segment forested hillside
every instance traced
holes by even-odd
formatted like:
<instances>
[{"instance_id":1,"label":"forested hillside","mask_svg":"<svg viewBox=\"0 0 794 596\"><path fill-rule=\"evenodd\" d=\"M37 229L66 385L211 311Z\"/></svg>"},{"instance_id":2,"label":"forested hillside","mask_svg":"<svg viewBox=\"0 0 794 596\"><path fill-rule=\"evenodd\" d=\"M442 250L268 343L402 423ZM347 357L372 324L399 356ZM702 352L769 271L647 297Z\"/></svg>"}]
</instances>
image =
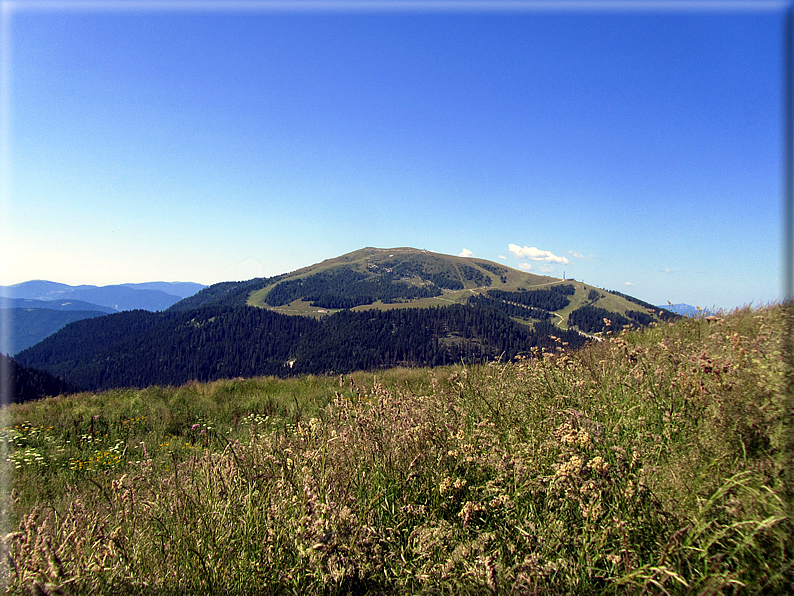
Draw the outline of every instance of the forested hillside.
<instances>
[{"instance_id":1,"label":"forested hillside","mask_svg":"<svg viewBox=\"0 0 794 596\"><path fill-rule=\"evenodd\" d=\"M349 267L340 267L333 270L321 272L309 277L292 279L278 283L265 297L265 302L271 306L281 306L296 300L303 300L323 308L344 309L380 301L387 303L400 300L405 301L442 295L440 288L455 284L452 280L436 275L436 282L446 284L441 286L436 283L426 286L418 286L398 281L392 271L386 275L368 275L357 271Z\"/></svg>"},{"instance_id":2,"label":"forested hillside","mask_svg":"<svg viewBox=\"0 0 794 596\"><path fill-rule=\"evenodd\" d=\"M660 319L666 321L671 321L679 317L676 313L666 308L661 308L632 296L613 290L608 290L609 293L621 297L646 309L657 312Z\"/></svg>"},{"instance_id":3,"label":"forested hillside","mask_svg":"<svg viewBox=\"0 0 794 596\"><path fill-rule=\"evenodd\" d=\"M32 346L72 322L88 318L103 316L107 313L96 311L74 310L58 310L43 308L1 308L0 316L6 317L7 325L7 335L3 337L0 346L0 352L12 355Z\"/></svg>"},{"instance_id":4,"label":"forested hillside","mask_svg":"<svg viewBox=\"0 0 794 596\"><path fill-rule=\"evenodd\" d=\"M197 310L156 313L144 311L131 311L74 323L17 356L17 360L26 366L43 369L76 384L95 390L122 386L177 385L192 380L209 380L240 376L275 375L281 372L292 348L303 334L317 326L319 322L303 317L290 317L251 307L209 307Z\"/></svg>"},{"instance_id":5,"label":"forested hillside","mask_svg":"<svg viewBox=\"0 0 794 596\"><path fill-rule=\"evenodd\" d=\"M544 321L517 320L515 310L527 318L536 311L475 297L469 305L385 311L342 311L318 321L307 317L292 317L253 307L208 307L198 310L157 313L133 311L72 323L58 333L19 354L17 360L26 366L43 369L68 381L93 390L125 386L178 385L194 379L203 381L241 376L270 375L283 376L314 373L338 373L403 365L438 365L464 361L475 362L501 358L509 359L538 346L553 348L564 340L571 348L583 345L585 338L573 331L563 331Z\"/></svg>"},{"instance_id":6,"label":"forested hillside","mask_svg":"<svg viewBox=\"0 0 794 596\"><path fill-rule=\"evenodd\" d=\"M78 392L81 388L66 382L44 371L26 368L18 364L12 358L0 353L0 379L4 380L0 384L0 404L21 403L45 397Z\"/></svg>"},{"instance_id":7,"label":"forested hillside","mask_svg":"<svg viewBox=\"0 0 794 596\"><path fill-rule=\"evenodd\" d=\"M424 365L435 366L460 362L483 362L496 359L510 360L520 353L529 353L533 347L545 347L553 350L562 340L572 347L581 347L586 339L576 332L561 330L546 322L538 322L532 327L516 322L500 309L476 303L472 305L455 305L422 309L407 309L359 312L345 311L325 319L322 325L301 341L294 366L295 372L344 372L392 367L400 365Z\"/></svg>"},{"instance_id":8,"label":"forested hillside","mask_svg":"<svg viewBox=\"0 0 794 596\"><path fill-rule=\"evenodd\" d=\"M264 287L278 278L256 278L242 282L220 282L207 287L193 295L178 302L170 307L167 311L185 311L210 306L244 306L248 297L251 293Z\"/></svg>"}]
</instances>

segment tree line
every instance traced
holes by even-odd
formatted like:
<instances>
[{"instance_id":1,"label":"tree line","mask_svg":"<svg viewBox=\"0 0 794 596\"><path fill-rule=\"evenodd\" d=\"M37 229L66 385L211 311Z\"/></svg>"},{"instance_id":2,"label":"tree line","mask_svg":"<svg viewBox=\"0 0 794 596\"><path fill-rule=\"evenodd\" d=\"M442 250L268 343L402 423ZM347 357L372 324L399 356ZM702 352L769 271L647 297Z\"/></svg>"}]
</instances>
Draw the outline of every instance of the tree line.
<instances>
[{"instance_id":1,"label":"tree line","mask_svg":"<svg viewBox=\"0 0 794 596\"><path fill-rule=\"evenodd\" d=\"M352 308L356 306L373 303L379 300L386 302L432 297L441 295L441 290L434 286L419 286L397 281L391 275L367 275L348 267L340 267L330 271L320 272L307 277L283 281L279 283L268 292L264 299L267 304L274 307L281 306L300 299L312 302L314 306L322 308Z\"/></svg>"},{"instance_id":2,"label":"tree line","mask_svg":"<svg viewBox=\"0 0 794 596\"><path fill-rule=\"evenodd\" d=\"M530 291L517 291L489 290L487 294L489 297L504 301L523 305L549 311L555 311L563 309L570 304L570 300L566 297L575 294L575 287L571 284L555 285L547 289L541 289Z\"/></svg>"}]
</instances>

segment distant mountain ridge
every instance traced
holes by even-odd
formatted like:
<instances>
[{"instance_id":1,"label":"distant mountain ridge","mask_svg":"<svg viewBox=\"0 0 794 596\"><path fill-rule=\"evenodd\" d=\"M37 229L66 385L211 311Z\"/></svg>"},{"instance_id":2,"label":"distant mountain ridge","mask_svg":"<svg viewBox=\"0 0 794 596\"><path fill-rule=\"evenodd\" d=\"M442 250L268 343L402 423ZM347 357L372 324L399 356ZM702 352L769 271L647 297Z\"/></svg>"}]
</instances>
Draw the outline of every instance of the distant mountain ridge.
<instances>
[{"instance_id":1,"label":"distant mountain ridge","mask_svg":"<svg viewBox=\"0 0 794 596\"><path fill-rule=\"evenodd\" d=\"M0 286L0 296L15 299L52 300L77 300L119 311L140 309L154 311L164 310L205 287L203 285L191 282L154 282L139 284L127 284L100 286L86 285L75 286L43 280L35 280L9 286Z\"/></svg>"},{"instance_id":2,"label":"distant mountain ridge","mask_svg":"<svg viewBox=\"0 0 794 596\"><path fill-rule=\"evenodd\" d=\"M0 286L0 316L5 318L8 334L0 339L0 353L13 355L37 343L72 322L122 311L140 309L154 311L164 310L206 286L191 282L157 282L103 286L82 285L75 286L43 280L35 280L9 286Z\"/></svg>"},{"instance_id":3,"label":"distant mountain ridge","mask_svg":"<svg viewBox=\"0 0 794 596\"><path fill-rule=\"evenodd\" d=\"M154 290L161 291L169 295L174 295L184 299L203 289L205 285L193 282L145 282L141 283L126 283L121 285L137 290Z\"/></svg>"},{"instance_id":4,"label":"distant mountain ridge","mask_svg":"<svg viewBox=\"0 0 794 596\"><path fill-rule=\"evenodd\" d=\"M696 315L708 316L714 314L709 308L702 308L683 303L676 303L676 304L660 306L659 308L665 308L679 315L686 316L698 316Z\"/></svg>"},{"instance_id":5,"label":"distant mountain ridge","mask_svg":"<svg viewBox=\"0 0 794 596\"><path fill-rule=\"evenodd\" d=\"M97 312L101 314L110 314L118 311L110 307L90 303L79 300L60 299L52 300L42 300L26 298L14 298L0 297L0 308L9 309L13 308L30 310L37 309L44 309L60 311L90 311Z\"/></svg>"},{"instance_id":6,"label":"distant mountain ridge","mask_svg":"<svg viewBox=\"0 0 794 596\"><path fill-rule=\"evenodd\" d=\"M2 308L0 312L0 316L5 319L3 327L9 332L0 339L0 353L12 356L36 344L64 327L68 324L80 320L104 316L109 313L92 310L33 308Z\"/></svg>"},{"instance_id":7,"label":"distant mountain ridge","mask_svg":"<svg viewBox=\"0 0 794 596\"><path fill-rule=\"evenodd\" d=\"M398 366L434 366L462 362L482 362L535 354L540 350L575 349L599 334L644 325L677 315L627 295L595 288L574 280L535 275L486 260L460 257L403 247L388 249L366 248L276 277L214 284L160 312L130 311L74 322L14 357L24 367L44 370L78 386L93 390L127 386L179 385L188 381L264 375L333 374Z\"/></svg>"}]
</instances>

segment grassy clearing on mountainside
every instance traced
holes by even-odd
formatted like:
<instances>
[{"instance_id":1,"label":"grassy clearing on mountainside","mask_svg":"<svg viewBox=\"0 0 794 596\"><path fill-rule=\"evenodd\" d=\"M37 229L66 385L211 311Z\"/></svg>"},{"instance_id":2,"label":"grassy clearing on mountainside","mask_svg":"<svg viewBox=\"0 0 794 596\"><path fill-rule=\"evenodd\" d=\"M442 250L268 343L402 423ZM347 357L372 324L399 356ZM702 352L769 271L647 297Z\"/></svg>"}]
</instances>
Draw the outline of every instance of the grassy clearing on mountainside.
<instances>
[{"instance_id":1,"label":"grassy clearing on mountainside","mask_svg":"<svg viewBox=\"0 0 794 596\"><path fill-rule=\"evenodd\" d=\"M757 310L743 309L715 322L690 319L623 334L570 355L562 350L511 363L437 370L399 370L332 378L238 380L57 398L8 408L13 424L3 431L14 484L8 511L13 527L3 540L2 574L11 593L109 594L114 593L354 593L711 594L788 593L794 588L791 465L791 388L785 356L790 328L781 305Z\"/></svg>"}]
</instances>

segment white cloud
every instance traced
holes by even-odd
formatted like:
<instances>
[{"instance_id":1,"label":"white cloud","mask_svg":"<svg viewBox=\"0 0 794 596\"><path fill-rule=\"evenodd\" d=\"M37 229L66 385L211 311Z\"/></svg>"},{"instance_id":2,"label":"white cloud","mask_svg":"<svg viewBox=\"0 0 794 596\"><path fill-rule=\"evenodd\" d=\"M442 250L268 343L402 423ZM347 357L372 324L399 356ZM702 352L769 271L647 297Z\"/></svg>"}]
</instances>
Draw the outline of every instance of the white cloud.
<instances>
[{"instance_id":1,"label":"white cloud","mask_svg":"<svg viewBox=\"0 0 794 596\"><path fill-rule=\"evenodd\" d=\"M585 256L575 251L569 250L568 253L575 257L581 259Z\"/></svg>"},{"instance_id":2,"label":"white cloud","mask_svg":"<svg viewBox=\"0 0 794 596\"><path fill-rule=\"evenodd\" d=\"M627 281L626 283L625 281L625 285L631 286L635 285L631 282Z\"/></svg>"},{"instance_id":3,"label":"white cloud","mask_svg":"<svg viewBox=\"0 0 794 596\"><path fill-rule=\"evenodd\" d=\"M550 265L542 265L539 267L539 271L546 273L552 272L555 271L555 267L554 267Z\"/></svg>"},{"instance_id":4,"label":"white cloud","mask_svg":"<svg viewBox=\"0 0 794 596\"><path fill-rule=\"evenodd\" d=\"M522 270L528 271L532 269L532 265L528 263L520 263L519 266Z\"/></svg>"},{"instance_id":5,"label":"white cloud","mask_svg":"<svg viewBox=\"0 0 794 596\"><path fill-rule=\"evenodd\" d=\"M541 261L563 263L569 263L568 258L557 256L549 251L542 250L535 247L530 247L524 246L523 248L517 245L511 243L509 246L509 250L518 258L528 258L537 261Z\"/></svg>"},{"instance_id":6,"label":"white cloud","mask_svg":"<svg viewBox=\"0 0 794 596\"><path fill-rule=\"evenodd\" d=\"M503 255L499 255L498 259L506 260L506 256Z\"/></svg>"},{"instance_id":7,"label":"white cloud","mask_svg":"<svg viewBox=\"0 0 794 596\"><path fill-rule=\"evenodd\" d=\"M462 251L458 256L463 257L470 257L474 255L474 254L471 250L464 248Z\"/></svg>"}]
</instances>

